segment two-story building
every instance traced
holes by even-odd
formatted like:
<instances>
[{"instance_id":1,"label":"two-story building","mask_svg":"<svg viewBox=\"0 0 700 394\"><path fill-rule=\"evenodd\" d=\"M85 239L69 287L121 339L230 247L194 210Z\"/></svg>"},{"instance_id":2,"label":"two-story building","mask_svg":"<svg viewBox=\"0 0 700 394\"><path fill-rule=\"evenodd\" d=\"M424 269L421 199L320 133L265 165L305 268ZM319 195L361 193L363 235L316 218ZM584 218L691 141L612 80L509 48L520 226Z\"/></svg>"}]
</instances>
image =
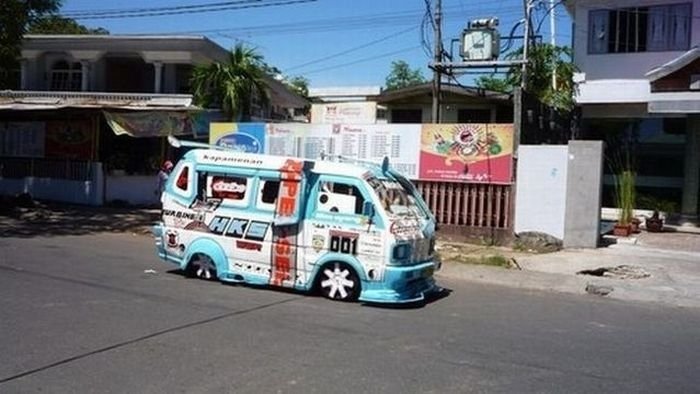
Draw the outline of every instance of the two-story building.
<instances>
[{"instance_id":1,"label":"two-story building","mask_svg":"<svg viewBox=\"0 0 700 394\"><path fill-rule=\"evenodd\" d=\"M575 75L578 90L576 101L581 110L581 137L608 140L607 157L627 155L619 148L624 145L629 149L638 175L636 182L639 201L665 201L691 221L697 220L700 183L700 50L697 46L700 41L700 0L567 0L565 4L574 21L573 28L574 61L580 72ZM605 178L609 195L613 182L611 174Z\"/></svg>"},{"instance_id":2,"label":"two-story building","mask_svg":"<svg viewBox=\"0 0 700 394\"><path fill-rule=\"evenodd\" d=\"M171 134L206 139L210 120L224 120L219 111L206 111L193 105L189 82L194 65L227 60L228 51L205 37L197 36L46 35L27 35L23 43L18 89L0 91L0 194L31 193L34 197L97 205L116 200L142 204L157 202L154 174L164 159L176 159L177 152L170 151L164 137ZM267 83L271 100L266 106L254 99L251 113L253 121L291 121L295 109L303 109L308 103L270 76Z\"/></svg>"}]
</instances>

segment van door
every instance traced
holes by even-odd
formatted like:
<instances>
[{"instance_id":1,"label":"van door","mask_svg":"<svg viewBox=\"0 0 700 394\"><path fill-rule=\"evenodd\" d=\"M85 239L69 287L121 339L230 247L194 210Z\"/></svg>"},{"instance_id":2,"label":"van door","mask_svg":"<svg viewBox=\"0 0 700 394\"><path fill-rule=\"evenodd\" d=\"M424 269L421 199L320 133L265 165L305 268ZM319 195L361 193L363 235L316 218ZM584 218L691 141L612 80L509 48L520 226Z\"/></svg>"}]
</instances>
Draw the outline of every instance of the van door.
<instances>
[{"instance_id":1,"label":"van door","mask_svg":"<svg viewBox=\"0 0 700 394\"><path fill-rule=\"evenodd\" d=\"M309 196L308 216L304 222L304 270L308 276L315 272L316 264L328 254L347 255L348 259L359 262L361 272L357 272L360 278L379 275L383 272L384 236L382 219L377 213L371 219L364 213L365 203L372 203L371 195L359 179L322 175L312 187Z\"/></svg>"}]
</instances>

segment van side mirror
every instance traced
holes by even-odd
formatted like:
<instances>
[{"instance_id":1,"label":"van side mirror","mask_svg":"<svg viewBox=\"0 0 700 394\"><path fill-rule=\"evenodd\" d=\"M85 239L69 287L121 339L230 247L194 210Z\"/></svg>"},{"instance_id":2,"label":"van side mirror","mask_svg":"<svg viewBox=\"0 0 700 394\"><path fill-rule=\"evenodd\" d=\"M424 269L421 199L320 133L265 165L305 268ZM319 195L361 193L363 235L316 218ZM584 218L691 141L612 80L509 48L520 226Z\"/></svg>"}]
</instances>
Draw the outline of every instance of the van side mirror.
<instances>
[{"instance_id":1,"label":"van side mirror","mask_svg":"<svg viewBox=\"0 0 700 394\"><path fill-rule=\"evenodd\" d=\"M374 205L369 201L365 201L363 205L363 215L369 217L370 219L374 217L376 213Z\"/></svg>"}]
</instances>

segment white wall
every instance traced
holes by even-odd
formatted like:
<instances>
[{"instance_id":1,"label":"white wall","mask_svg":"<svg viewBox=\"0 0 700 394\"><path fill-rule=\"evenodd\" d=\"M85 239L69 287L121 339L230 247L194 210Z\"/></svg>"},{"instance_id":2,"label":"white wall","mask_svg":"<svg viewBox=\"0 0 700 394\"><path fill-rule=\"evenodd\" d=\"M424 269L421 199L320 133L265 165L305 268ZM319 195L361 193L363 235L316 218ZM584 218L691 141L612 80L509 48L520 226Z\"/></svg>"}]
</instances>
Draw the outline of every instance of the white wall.
<instances>
[{"instance_id":1,"label":"white wall","mask_svg":"<svg viewBox=\"0 0 700 394\"><path fill-rule=\"evenodd\" d=\"M91 173L94 174L91 180L81 181L61 179L28 177L19 179L0 178L0 194L5 195L14 195L22 193L29 193L33 198L44 200L96 206L102 204L103 188L103 180L101 163L92 163L93 167Z\"/></svg>"},{"instance_id":2,"label":"white wall","mask_svg":"<svg viewBox=\"0 0 700 394\"><path fill-rule=\"evenodd\" d=\"M520 145L517 167L516 199L515 214L515 232L534 231L544 232L563 240L565 231L565 222L567 183L568 148L564 145L558 146L538 146Z\"/></svg>"},{"instance_id":3,"label":"white wall","mask_svg":"<svg viewBox=\"0 0 700 394\"><path fill-rule=\"evenodd\" d=\"M108 175L105 180L106 184L105 202L108 203L114 200L121 200L133 205L150 205L159 204L160 196L156 194L157 184L157 178L155 174L152 176L131 176L127 175L123 176Z\"/></svg>"}]
</instances>

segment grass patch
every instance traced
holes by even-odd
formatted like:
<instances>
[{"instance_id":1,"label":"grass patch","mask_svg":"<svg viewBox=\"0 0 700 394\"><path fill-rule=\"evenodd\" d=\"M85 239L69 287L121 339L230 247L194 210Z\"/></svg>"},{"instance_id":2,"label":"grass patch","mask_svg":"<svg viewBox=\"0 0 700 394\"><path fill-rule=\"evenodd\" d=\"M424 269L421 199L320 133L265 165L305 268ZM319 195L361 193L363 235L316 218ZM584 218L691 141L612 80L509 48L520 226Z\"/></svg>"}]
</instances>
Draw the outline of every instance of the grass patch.
<instances>
[{"instance_id":1,"label":"grass patch","mask_svg":"<svg viewBox=\"0 0 700 394\"><path fill-rule=\"evenodd\" d=\"M501 255L474 256L465 255L453 256L453 261L455 261L463 264L484 265L490 266L503 267L507 268L510 267L510 263L508 259Z\"/></svg>"}]
</instances>

